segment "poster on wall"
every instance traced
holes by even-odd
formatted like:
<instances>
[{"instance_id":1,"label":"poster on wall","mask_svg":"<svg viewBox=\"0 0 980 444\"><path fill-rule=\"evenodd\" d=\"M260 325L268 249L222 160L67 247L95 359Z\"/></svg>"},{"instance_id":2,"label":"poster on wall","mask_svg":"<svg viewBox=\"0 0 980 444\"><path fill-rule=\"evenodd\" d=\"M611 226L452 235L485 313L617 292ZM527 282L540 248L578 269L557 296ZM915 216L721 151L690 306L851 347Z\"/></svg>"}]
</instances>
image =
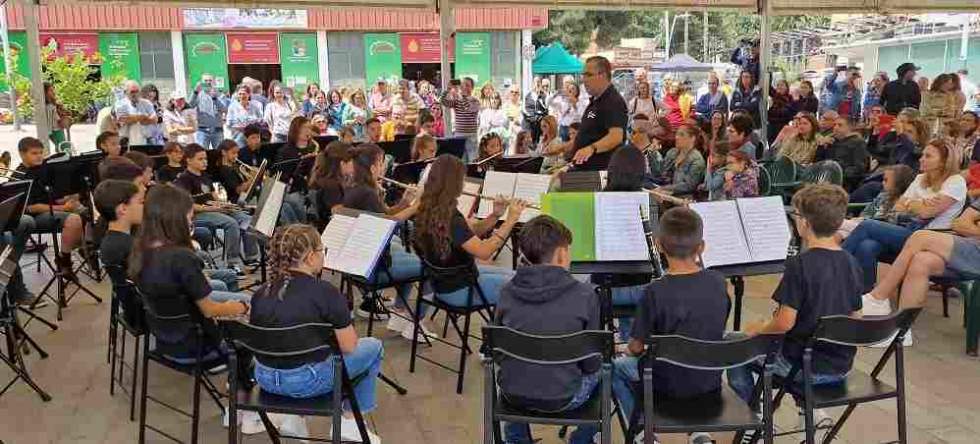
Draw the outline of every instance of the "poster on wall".
<instances>
[{"instance_id":1,"label":"poster on wall","mask_svg":"<svg viewBox=\"0 0 980 444\"><path fill-rule=\"evenodd\" d=\"M402 63L440 63L441 59L441 41L439 33L401 33L400 36ZM451 49L448 56L451 63L454 59L454 45L450 45Z\"/></svg>"},{"instance_id":2,"label":"poster on wall","mask_svg":"<svg viewBox=\"0 0 980 444\"><path fill-rule=\"evenodd\" d=\"M455 72L457 78L469 77L473 78L474 82L478 85L491 79L491 33L458 33L456 37L455 54Z\"/></svg>"},{"instance_id":3,"label":"poster on wall","mask_svg":"<svg viewBox=\"0 0 980 444\"><path fill-rule=\"evenodd\" d=\"M96 56L99 46L99 41L98 34L94 33L40 33L40 43L42 50L46 48L51 51L49 57L56 58L82 53L92 65L100 63Z\"/></svg>"},{"instance_id":4,"label":"poster on wall","mask_svg":"<svg viewBox=\"0 0 980 444\"><path fill-rule=\"evenodd\" d=\"M9 32L11 56L9 60L13 68L13 72L19 74L25 78L30 78L30 70L28 65L26 49L27 45L26 32ZM8 91L5 74L6 72L6 67L4 63L0 63L0 91ZM0 44L0 54L4 48Z\"/></svg>"},{"instance_id":5,"label":"poster on wall","mask_svg":"<svg viewBox=\"0 0 980 444\"><path fill-rule=\"evenodd\" d=\"M270 33L240 32L226 34L227 44L228 63L237 64L279 64L279 51L278 34L273 32Z\"/></svg>"},{"instance_id":6,"label":"poster on wall","mask_svg":"<svg viewBox=\"0 0 980 444\"><path fill-rule=\"evenodd\" d=\"M124 78L140 81L141 77L138 38L136 33L101 33L99 37L99 52L102 57L101 74L106 78L121 74Z\"/></svg>"},{"instance_id":7,"label":"poster on wall","mask_svg":"<svg viewBox=\"0 0 980 444\"><path fill-rule=\"evenodd\" d=\"M391 33L369 33L364 35L366 83L373 84L381 78L390 83L394 83L402 77L402 61L399 34Z\"/></svg>"},{"instance_id":8,"label":"poster on wall","mask_svg":"<svg viewBox=\"0 0 980 444\"><path fill-rule=\"evenodd\" d=\"M233 8L184 8L182 12L185 29L213 29L246 28L281 29L285 28L294 29L308 29L307 9L255 9Z\"/></svg>"},{"instance_id":9,"label":"poster on wall","mask_svg":"<svg viewBox=\"0 0 980 444\"><path fill-rule=\"evenodd\" d=\"M281 70L284 83L299 93L305 90L306 86L311 83L319 83L318 50L316 34L312 33L284 33L279 35Z\"/></svg>"},{"instance_id":10,"label":"poster on wall","mask_svg":"<svg viewBox=\"0 0 980 444\"><path fill-rule=\"evenodd\" d=\"M189 89L193 90L205 73L213 76L215 87L228 91L229 87L225 38L224 34L198 34L193 33L184 35L185 54Z\"/></svg>"}]
</instances>

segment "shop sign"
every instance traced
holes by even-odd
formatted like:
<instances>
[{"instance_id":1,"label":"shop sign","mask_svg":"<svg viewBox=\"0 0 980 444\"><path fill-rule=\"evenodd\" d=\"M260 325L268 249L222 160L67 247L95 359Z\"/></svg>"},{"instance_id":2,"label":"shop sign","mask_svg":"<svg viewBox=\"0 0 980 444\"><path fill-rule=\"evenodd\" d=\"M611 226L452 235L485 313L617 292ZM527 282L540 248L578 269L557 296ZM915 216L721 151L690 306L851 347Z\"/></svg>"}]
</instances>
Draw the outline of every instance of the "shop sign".
<instances>
[{"instance_id":1,"label":"shop sign","mask_svg":"<svg viewBox=\"0 0 980 444\"><path fill-rule=\"evenodd\" d=\"M255 9L233 8L184 8L182 12L185 29L212 29L249 28L280 29L284 28L297 29L308 29L307 9Z\"/></svg>"},{"instance_id":2,"label":"shop sign","mask_svg":"<svg viewBox=\"0 0 980 444\"><path fill-rule=\"evenodd\" d=\"M368 33L364 35L365 59L366 84L373 84L380 78L392 84L402 77L402 59L399 34L391 33Z\"/></svg>"},{"instance_id":3,"label":"shop sign","mask_svg":"<svg viewBox=\"0 0 980 444\"><path fill-rule=\"evenodd\" d=\"M284 33L279 35L280 52L282 64L281 68L283 79L287 86L298 92L304 90L309 83L319 83L318 50L316 33Z\"/></svg>"},{"instance_id":4,"label":"shop sign","mask_svg":"<svg viewBox=\"0 0 980 444\"><path fill-rule=\"evenodd\" d=\"M491 62L491 33L458 33L456 40L456 57L455 72L457 78L470 77L478 84L489 81L491 78L490 66Z\"/></svg>"},{"instance_id":5,"label":"shop sign","mask_svg":"<svg viewBox=\"0 0 980 444\"><path fill-rule=\"evenodd\" d=\"M106 78L121 74L124 78L139 81L141 77L138 38L136 33L101 33L99 37L99 51L103 60L101 68L102 76Z\"/></svg>"},{"instance_id":6,"label":"shop sign","mask_svg":"<svg viewBox=\"0 0 980 444\"><path fill-rule=\"evenodd\" d=\"M214 77L214 86L221 89L228 90L228 73L225 35L217 33L189 33L184 35L185 58L188 75L189 90L193 90L205 73Z\"/></svg>"},{"instance_id":7,"label":"shop sign","mask_svg":"<svg viewBox=\"0 0 980 444\"><path fill-rule=\"evenodd\" d=\"M98 34L94 33L60 33L56 34L48 33L40 33L40 43L42 50L46 48L51 51L49 58L56 58L62 57L70 55L82 54L87 58L90 63L96 64L100 63L97 56L99 44Z\"/></svg>"},{"instance_id":8,"label":"shop sign","mask_svg":"<svg viewBox=\"0 0 980 444\"><path fill-rule=\"evenodd\" d=\"M400 37L402 60L403 63L439 63L441 60L441 52L442 42L439 33L401 33ZM454 61L454 45L450 44L449 60Z\"/></svg>"},{"instance_id":9,"label":"shop sign","mask_svg":"<svg viewBox=\"0 0 980 444\"><path fill-rule=\"evenodd\" d=\"M226 36L228 47L228 63L237 64L279 64L279 46L277 33L235 33L227 33Z\"/></svg>"}]
</instances>

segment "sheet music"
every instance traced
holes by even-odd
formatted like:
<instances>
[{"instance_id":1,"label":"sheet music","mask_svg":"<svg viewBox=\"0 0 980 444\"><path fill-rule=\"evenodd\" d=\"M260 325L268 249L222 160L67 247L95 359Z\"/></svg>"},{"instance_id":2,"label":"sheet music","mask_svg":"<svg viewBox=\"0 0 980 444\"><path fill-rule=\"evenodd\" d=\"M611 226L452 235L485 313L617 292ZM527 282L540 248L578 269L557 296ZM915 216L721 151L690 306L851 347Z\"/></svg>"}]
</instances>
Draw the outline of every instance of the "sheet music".
<instances>
[{"instance_id":1,"label":"sheet music","mask_svg":"<svg viewBox=\"0 0 980 444\"><path fill-rule=\"evenodd\" d=\"M393 220L373 216L362 213L356 220L344 245L341 258L337 262L337 271L348 273L364 277L369 277L375 268L378 259L386 246L397 223Z\"/></svg>"},{"instance_id":2,"label":"sheet music","mask_svg":"<svg viewBox=\"0 0 980 444\"><path fill-rule=\"evenodd\" d=\"M477 199L475 196L480 194L481 184L477 182L464 181L463 186L464 195L462 193L457 199L457 210L465 217L469 217L472 212ZM467 195L466 193L472 193L473 195Z\"/></svg>"},{"instance_id":3,"label":"sheet music","mask_svg":"<svg viewBox=\"0 0 980 444\"><path fill-rule=\"evenodd\" d=\"M321 242L325 249L324 253L325 257L324 266L329 269L337 269L343 254L343 249L357 218L339 214L334 214L321 234Z\"/></svg>"},{"instance_id":4,"label":"sheet music","mask_svg":"<svg viewBox=\"0 0 980 444\"><path fill-rule=\"evenodd\" d=\"M259 214L253 228L258 232L270 238L273 236L276 224L286 191L287 185L280 181L275 181L271 186L271 191L259 210Z\"/></svg>"},{"instance_id":5,"label":"sheet music","mask_svg":"<svg viewBox=\"0 0 980 444\"><path fill-rule=\"evenodd\" d=\"M614 193L595 193L595 237L596 259L600 261L644 261L650 259L649 252L640 216L641 207L646 206L646 213L649 214L649 199L644 192L616 192Z\"/></svg>"},{"instance_id":6,"label":"sheet music","mask_svg":"<svg viewBox=\"0 0 980 444\"><path fill-rule=\"evenodd\" d=\"M782 199L778 196L736 199L736 203L740 214L747 242L753 262L759 262L781 260L786 258L791 236L790 230Z\"/></svg>"},{"instance_id":7,"label":"sheet music","mask_svg":"<svg viewBox=\"0 0 980 444\"><path fill-rule=\"evenodd\" d=\"M513 195L515 199L522 199L527 202L540 207L541 199L541 195L548 192L551 184L551 175L518 173L516 179ZM526 208L522 213L519 222L526 222L539 215L541 210Z\"/></svg>"},{"instance_id":8,"label":"sheet music","mask_svg":"<svg viewBox=\"0 0 980 444\"><path fill-rule=\"evenodd\" d=\"M702 258L704 267L752 262L751 254L745 239L737 204L733 201L692 203L688 206L700 215L703 222L703 239L705 243L705 248Z\"/></svg>"},{"instance_id":9,"label":"sheet music","mask_svg":"<svg viewBox=\"0 0 980 444\"><path fill-rule=\"evenodd\" d=\"M492 171L488 171L485 176L483 184L482 198L480 200L479 208L477 213L477 217L482 218L488 217L492 211L493 198L500 196L509 197L513 196L517 177L516 173Z\"/></svg>"}]
</instances>

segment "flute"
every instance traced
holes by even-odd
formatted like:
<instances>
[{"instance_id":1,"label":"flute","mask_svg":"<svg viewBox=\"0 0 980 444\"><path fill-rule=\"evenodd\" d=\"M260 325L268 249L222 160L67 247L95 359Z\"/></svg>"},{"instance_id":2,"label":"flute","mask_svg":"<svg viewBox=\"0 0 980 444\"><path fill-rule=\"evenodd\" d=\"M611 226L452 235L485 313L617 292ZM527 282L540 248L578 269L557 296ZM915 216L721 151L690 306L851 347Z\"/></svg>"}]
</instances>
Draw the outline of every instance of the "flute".
<instances>
[{"instance_id":1,"label":"flute","mask_svg":"<svg viewBox=\"0 0 980 444\"><path fill-rule=\"evenodd\" d=\"M690 202L689 200L677 197L664 192L653 189L643 189L652 195L659 200L670 202L680 206L687 206Z\"/></svg>"},{"instance_id":2,"label":"flute","mask_svg":"<svg viewBox=\"0 0 980 444\"><path fill-rule=\"evenodd\" d=\"M415 185L407 184L385 177L380 178L386 182L391 184L405 189L414 191L418 191L419 187ZM491 200L495 198L475 193L473 193L463 190L461 194L482 199L486 199ZM528 203L525 208L540 210L540 206ZM507 203L511 203L514 199L507 199Z\"/></svg>"}]
</instances>

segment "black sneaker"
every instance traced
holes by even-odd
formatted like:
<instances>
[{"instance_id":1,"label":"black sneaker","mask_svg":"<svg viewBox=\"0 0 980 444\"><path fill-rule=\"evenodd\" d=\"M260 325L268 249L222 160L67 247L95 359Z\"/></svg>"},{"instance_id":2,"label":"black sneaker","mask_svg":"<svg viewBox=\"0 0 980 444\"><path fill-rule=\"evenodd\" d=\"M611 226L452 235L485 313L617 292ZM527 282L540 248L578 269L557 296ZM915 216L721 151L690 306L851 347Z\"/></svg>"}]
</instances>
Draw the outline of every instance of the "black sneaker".
<instances>
[{"instance_id":1,"label":"black sneaker","mask_svg":"<svg viewBox=\"0 0 980 444\"><path fill-rule=\"evenodd\" d=\"M373 316L374 320L385 320L389 319L389 315L384 308L378 305L379 301L373 298L365 298L355 311L355 313L358 317L366 319Z\"/></svg>"}]
</instances>

